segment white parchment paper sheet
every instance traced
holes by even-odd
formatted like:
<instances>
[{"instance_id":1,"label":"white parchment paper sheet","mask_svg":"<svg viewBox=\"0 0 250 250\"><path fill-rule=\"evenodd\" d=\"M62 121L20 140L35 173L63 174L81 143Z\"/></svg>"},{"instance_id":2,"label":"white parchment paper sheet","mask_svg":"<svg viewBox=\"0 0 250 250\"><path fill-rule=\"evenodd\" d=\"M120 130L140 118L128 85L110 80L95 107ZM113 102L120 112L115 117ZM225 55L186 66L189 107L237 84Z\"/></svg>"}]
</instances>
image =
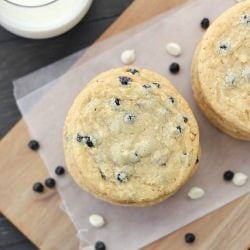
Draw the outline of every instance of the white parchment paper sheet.
<instances>
[{"instance_id":1,"label":"white parchment paper sheet","mask_svg":"<svg viewBox=\"0 0 250 250\"><path fill-rule=\"evenodd\" d=\"M62 145L62 130L65 117L72 102L78 93L91 78L97 74L110 68L121 66L120 59L120 54L124 49L133 48L137 53L136 65L155 70L169 78L190 104L199 122L201 133L202 156L199 171L175 196L158 205L144 208L130 208L114 206L94 198L80 189L67 174L63 177L56 177L58 187L65 209L78 231L78 235L83 243L87 242L91 244L98 240L104 241L109 250L135 250L165 235L229 202L238 197L250 191L250 181L244 187L237 187L230 183L225 183L222 178L224 171L228 169L235 171L240 171L250 175L250 143L233 139L219 132L206 120L197 107L192 96L190 77L190 71L192 56L197 42L201 39L203 31L200 27L200 20L204 17L209 17L211 21L227 8L235 4L232 0L200 0L192 2L188 5L173 12L165 14L151 22L141 30L135 29L122 34L122 40L112 39L104 42L105 46L101 45L102 53L98 53L94 58L83 61L76 67L50 83L41 82L43 86L30 92L26 95L21 94L17 102L33 137L40 141L41 147L40 153L51 175L54 176L54 170L57 165L63 165L64 161ZM16 82L17 88L28 86L35 79L40 79L44 73L50 74L61 65L57 64L42 73L37 72ZM165 43L175 41L183 47L183 55L177 59L168 55L165 50ZM102 214L107 222L105 227L98 229L93 228L89 225L88 216L94 213ZM199 186L205 189L206 193L204 198L194 201L189 200L186 195L191 186ZM181 64L181 72L177 75L168 74L168 66L173 60Z\"/></svg>"}]
</instances>

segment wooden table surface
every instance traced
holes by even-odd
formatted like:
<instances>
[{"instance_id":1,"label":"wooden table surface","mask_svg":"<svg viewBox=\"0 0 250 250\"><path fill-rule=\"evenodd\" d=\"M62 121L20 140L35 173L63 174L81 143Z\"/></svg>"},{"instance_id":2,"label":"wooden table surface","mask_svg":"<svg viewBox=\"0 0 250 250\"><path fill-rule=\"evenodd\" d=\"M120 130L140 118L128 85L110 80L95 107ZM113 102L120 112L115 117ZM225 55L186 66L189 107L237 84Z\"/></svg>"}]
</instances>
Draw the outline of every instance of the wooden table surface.
<instances>
[{"instance_id":1,"label":"wooden table surface","mask_svg":"<svg viewBox=\"0 0 250 250\"><path fill-rule=\"evenodd\" d=\"M55 38L37 41L18 37L12 34L0 27L0 115L0 138L2 138L15 124L21 117L14 100L12 82L13 80L60 59L92 44L103 32L127 7L133 0L94 0L92 5L87 15L75 28L63 35ZM25 237L6 219L0 214L0 250L27 250L38 249Z\"/></svg>"}]
</instances>

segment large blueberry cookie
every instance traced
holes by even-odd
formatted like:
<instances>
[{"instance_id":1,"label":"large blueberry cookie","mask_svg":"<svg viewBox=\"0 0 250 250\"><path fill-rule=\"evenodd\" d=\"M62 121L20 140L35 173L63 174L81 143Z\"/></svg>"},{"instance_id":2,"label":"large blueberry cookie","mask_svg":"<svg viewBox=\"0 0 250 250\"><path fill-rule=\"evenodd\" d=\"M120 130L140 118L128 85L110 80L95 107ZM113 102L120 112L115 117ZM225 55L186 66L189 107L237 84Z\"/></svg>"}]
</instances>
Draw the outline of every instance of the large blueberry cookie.
<instances>
[{"instance_id":1,"label":"large blueberry cookie","mask_svg":"<svg viewBox=\"0 0 250 250\"><path fill-rule=\"evenodd\" d=\"M201 109L211 122L222 131L236 138L246 140L250 140L250 1L248 0L234 6L219 17L210 27L204 36L198 47L193 60L192 75L194 96Z\"/></svg>"},{"instance_id":2,"label":"large blueberry cookie","mask_svg":"<svg viewBox=\"0 0 250 250\"><path fill-rule=\"evenodd\" d=\"M66 118L64 130L64 144L65 156L68 169L74 180L83 188L99 198L119 205L142 206L150 205L160 202L173 194L190 178L197 168L199 160L199 130L193 114L187 103L166 78L152 71L137 68L123 67L105 72L96 77L86 86L75 100Z\"/></svg>"}]
</instances>

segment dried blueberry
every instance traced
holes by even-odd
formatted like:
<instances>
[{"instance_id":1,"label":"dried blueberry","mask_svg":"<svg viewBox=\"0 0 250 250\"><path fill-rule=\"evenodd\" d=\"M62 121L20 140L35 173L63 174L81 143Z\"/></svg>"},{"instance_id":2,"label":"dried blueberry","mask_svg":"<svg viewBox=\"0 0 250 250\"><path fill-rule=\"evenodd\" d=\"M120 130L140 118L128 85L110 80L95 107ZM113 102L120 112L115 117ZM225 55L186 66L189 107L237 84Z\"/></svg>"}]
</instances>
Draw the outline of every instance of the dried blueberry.
<instances>
[{"instance_id":1,"label":"dried blueberry","mask_svg":"<svg viewBox=\"0 0 250 250\"><path fill-rule=\"evenodd\" d=\"M56 181L52 178L48 178L45 180L45 184L48 188L52 188L55 187L56 183Z\"/></svg>"},{"instance_id":2,"label":"dried blueberry","mask_svg":"<svg viewBox=\"0 0 250 250\"><path fill-rule=\"evenodd\" d=\"M77 134L76 139L78 142L82 142L83 136L78 133Z\"/></svg>"},{"instance_id":3,"label":"dried blueberry","mask_svg":"<svg viewBox=\"0 0 250 250\"><path fill-rule=\"evenodd\" d=\"M173 105L175 102L175 101L174 97L169 97L169 99Z\"/></svg>"},{"instance_id":4,"label":"dried blueberry","mask_svg":"<svg viewBox=\"0 0 250 250\"><path fill-rule=\"evenodd\" d=\"M127 173L124 171L122 171L118 173L116 177L117 180L121 183L123 183L128 182L129 178Z\"/></svg>"},{"instance_id":5,"label":"dried blueberry","mask_svg":"<svg viewBox=\"0 0 250 250\"><path fill-rule=\"evenodd\" d=\"M28 147L32 150L35 151L39 149L40 145L39 145L38 141L34 140L32 140L28 143Z\"/></svg>"},{"instance_id":6,"label":"dried blueberry","mask_svg":"<svg viewBox=\"0 0 250 250\"><path fill-rule=\"evenodd\" d=\"M189 122L188 121L188 118L187 117L183 117L184 124L185 123Z\"/></svg>"},{"instance_id":7,"label":"dried blueberry","mask_svg":"<svg viewBox=\"0 0 250 250\"><path fill-rule=\"evenodd\" d=\"M99 169L99 172L102 178L102 179L106 180L106 176L105 175L101 169Z\"/></svg>"},{"instance_id":8,"label":"dried blueberry","mask_svg":"<svg viewBox=\"0 0 250 250\"><path fill-rule=\"evenodd\" d=\"M220 49L222 49L226 50L228 47L224 44L222 45L220 45Z\"/></svg>"},{"instance_id":9,"label":"dried blueberry","mask_svg":"<svg viewBox=\"0 0 250 250\"><path fill-rule=\"evenodd\" d=\"M105 244L101 241L97 241L95 244L95 250L106 250L106 248Z\"/></svg>"},{"instance_id":10,"label":"dried blueberry","mask_svg":"<svg viewBox=\"0 0 250 250\"><path fill-rule=\"evenodd\" d=\"M240 20L242 24L249 24L250 22L250 15L245 15L241 17Z\"/></svg>"},{"instance_id":11,"label":"dried blueberry","mask_svg":"<svg viewBox=\"0 0 250 250\"><path fill-rule=\"evenodd\" d=\"M144 83L143 88L148 89L152 87L150 84L145 84Z\"/></svg>"},{"instance_id":12,"label":"dried blueberry","mask_svg":"<svg viewBox=\"0 0 250 250\"><path fill-rule=\"evenodd\" d=\"M188 233L186 234L185 235L185 239L186 243L193 243L194 242L196 237L195 236L193 233Z\"/></svg>"},{"instance_id":13,"label":"dried blueberry","mask_svg":"<svg viewBox=\"0 0 250 250\"><path fill-rule=\"evenodd\" d=\"M152 83L158 88L160 88L160 84L155 82Z\"/></svg>"},{"instance_id":14,"label":"dried blueberry","mask_svg":"<svg viewBox=\"0 0 250 250\"><path fill-rule=\"evenodd\" d=\"M131 124L133 124L135 122L136 118L136 116L132 113L126 113L124 116L124 122Z\"/></svg>"},{"instance_id":15,"label":"dried blueberry","mask_svg":"<svg viewBox=\"0 0 250 250\"><path fill-rule=\"evenodd\" d=\"M207 18L203 18L200 24L202 25L200 26L204 29L207 29L209 27L210 23L209 19Z\"/></svg>"},{"instance_id":16,"label":"dried blueberry","mask_svg":"<svg viewBox=\"0 0 250 250\"><path fill-rule=\"evenodd\" d=\"M127 85L133 80L131 78L124 76L119 76L119 80L122 85Z\"/></svg>"},{"instance_id":17,"label":"dried blueberry","mask_svg":"<svg viewBox=\"0 0 250 250\"><path fill-rule=\"evenodd\" d=\"M182 130L181 126L177 126L176 128L179 132L180 134L182 131Z\"/></svg>"},{"instance_id":18,"label":"dried blueberry","mask_svg":"<svg viewBox=\"0 0 250 250\"><path fill-rule=\"evenodd\" d=\"M231 181L232 180L234 176L234 172L230 170L229 170L225 172L224 173L223 177L225 181Z\"/></svg>"},{"instance_id":19,"label":"dried blueberry","mask_svg":"<svg viewBox=\"0 0 250 250\"><path fill-rule=\"evenodd\" d=\"M177 74L178 73L180 69L180 65L177 63L172 63L169 67L169 71L174 74Z\"/></svg>"},{"instance_id":20,"label":"dried blueberry","mask_svg":"<svg viewBox=\"0 0 250 250\"><path fill-rule=\"evenodd\" d=\"M34 192L42 193L44 189L44 187L42 183L38 182L34 184L32 189L33 189Z\"/></svg>"},{"instance_id":21,"label":"dried blueberry","mask_svg":"<svg viewBox=\"0 0 250 250\"><path fill-rule=\"evenodd\" d=\"M117 106L121 105L120 104L120 99L116 98L115 97L115 101L114 101Z\"/></svg>"},{"instance_id":22,"label":"dried blueberry","mask_svg":"<svg viewBox=\"0 0 250 250\"><path fill-rule=\"evenodd\" d=\"M55 170L55 174L61 176L59 175L63 175L65 172L65 171L64 167L60 166L57 166Z\"/></svg>"},{"instance_id":23,"label":"dried blueberry","mask_svg":"<svg viewBox=\"0 0 250 250\"><path fill-rule=\"evenodd\" d=\"M140 72L136 69L128 69L127 72L129 72L133 74L134 76L137 72L138 73Z\"/></svg>"},{"instance_id":24,"label":"dried blueberry","mask_svg":"<svg viewBox=\"0 0 250 250\"><path fill-rule=\"evenodd\" d=\"M94 145L89 136L84 136L83 138L87 146L91 148L92 147L94 147Z\"/></svg>"}]
</instances>

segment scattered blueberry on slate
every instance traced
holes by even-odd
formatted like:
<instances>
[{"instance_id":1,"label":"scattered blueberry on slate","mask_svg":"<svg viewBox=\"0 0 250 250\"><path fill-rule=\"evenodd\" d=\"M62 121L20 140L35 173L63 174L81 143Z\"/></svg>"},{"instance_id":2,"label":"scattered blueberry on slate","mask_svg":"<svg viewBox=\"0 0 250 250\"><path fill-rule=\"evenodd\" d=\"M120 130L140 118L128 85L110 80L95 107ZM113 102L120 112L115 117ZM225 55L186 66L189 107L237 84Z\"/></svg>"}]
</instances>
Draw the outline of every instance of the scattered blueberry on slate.
<instances>
[{"instance_id":1,"label":"scattered blueberry on slate","mask_svg":"<svg viewBox=\"0 0 250 250\"><path fill-rule=\"evenodd\" d=\"M30 149L35 151L39 149L40 145L39 145L38 141L35 140L31 140L28 144L28 146Z\"/></svg>"},{"instance_id":2,"label":"scattered blueberry on slate","mask_svg":"<svg viewBox=\"0 0 250 250\"><path fill-rule=\"evenodd\" d=\"M207 29L209 27L210 23L209 19L207 18L203 18L200 24L203 29Z\"/></svg>"},{"instance_id":3,"label":"scattered blueberry on slate","mask_svg":"<svg viewBox=\"0 0 250 250\"><path fill-rule=\"evenodd\" d=\"M188 243L193 243L195 240L195 235L192 233L189 233L185 234L185 242Z\"/></svg>"},{"instance_id":4,"label":"scattered blueberry on slate","mask_svg":"<svg viewBox=\"0 0 250 250\"><path fill-rule=\"evenodd\" d=\"M183 117L184 124L185 123L189 122L188 121L188 118L187 117Z\"/></svg>"},{"instance_id":5,"label":"scattered blueberry on slate","mask_svg":"<svg viewBox=\"0 0 250 250\"><path fill-rule=\"evenodd\" d=\"M115 103L118 107L120 104L120 99L119 98L115 98Z\"/></svg>"},{"instance_id":6,"label":"scattered blueberry on slate","mask_svg":"<svg viewBox=\"0 0 250 250\"><path fill-rule=\"evenodd\" d=\"M140 72L136 69L130 69L126 72L129 72L134 75L137 73L138 73Z\"/></svg>"},{"instance_id":7,"label":"scattered blueberry on slate","mask_svg":"<svg viewBox=\"0 0 250 250\"><path fill-rule=\"evenodd\" d=\"M55 187L56 183L56 181L52 178L48 178L45 180L45 184L48 188L52 188Z\"/></svg>"},{"instance_id":8,"label":"scattered blueberry on slate","mask_svg":"<svg viewBox=\"0 0 250 250\"><path fill-rule=\"evenodd\" d=\"M124 76L119 76L119 80L122 85L127 85L133 80L131 78Z\"/></svg>"},{"instance_id":9,"label":"scattered blueberry on slate","mask_svg":"<svg viewBox=\"0 0 250 250\"><path fill-rule=\"evenodd\" d=\"M56 175L60 175L59 176L64 174L65 172L65 171L64 167L60 166L57 166L55 170Z\"/></svg>"},{"instance_id":10,"label":"scattered blueberry on slate","mask_svg":"<svg viewBox=\"0 0 250 250\"><path fill-rule=\"evenodd\" d=\"M34 184L33 187L33 191L38 193L42 193L44 189L44 187L42 183L38 182Z\"/></svg>"},{"instance_id":11,"label":"scattered blueberry on slate","mask_svg":"<svg viewBox=\"0 0 250 250\"><path fill-rule=\"evenodd\" d=\"M223 177L225 181L231 181L232 180L234 176L234 172L230 170L229 170L225 172L224 173Z\"/></svg>"},{"instance_id":12,"label":"scattered blueberry on slate","mask_svg":"<svg viewBox=\"0 0 250 250\"><path fill-rule=\"evenodd\" d=\"M106 250L106 248L105 244L101 241L97 241L95 244L95 250Z\"/></svg>"},{"instance_id":13,"label":"scattered blueberry on slate","mask_svg":"<svg viewBox=\"0 0 250 250\"><path fill-rule=\"evenodd\" d=\"M174 74L177 74L178 73L180 69L180 65L177 63L172 63L169 67L169 71Z\"/></svg>"}]
</instances>

